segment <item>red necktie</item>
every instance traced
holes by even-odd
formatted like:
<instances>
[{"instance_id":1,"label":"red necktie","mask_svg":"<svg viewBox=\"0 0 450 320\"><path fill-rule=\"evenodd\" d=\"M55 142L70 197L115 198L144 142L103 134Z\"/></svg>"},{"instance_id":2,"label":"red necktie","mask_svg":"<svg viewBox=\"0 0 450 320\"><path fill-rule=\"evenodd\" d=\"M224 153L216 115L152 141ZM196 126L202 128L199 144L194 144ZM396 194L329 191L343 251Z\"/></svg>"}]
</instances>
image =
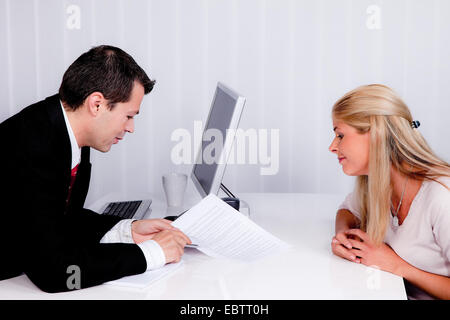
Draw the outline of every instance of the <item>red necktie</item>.
<instances>
[{"instance_id":1,"label":"red necktie","mask_svg":"<svg viewBox=\"0 0 450 320\"><path fill-rule=\"evenodd\" d=\"M70 199L71 193L74 183L76 179L77 172L79 164L77 164L71 171L70 185L69 187L68 196L66 202L67 205Z\"/></svg>"}]
</instances>

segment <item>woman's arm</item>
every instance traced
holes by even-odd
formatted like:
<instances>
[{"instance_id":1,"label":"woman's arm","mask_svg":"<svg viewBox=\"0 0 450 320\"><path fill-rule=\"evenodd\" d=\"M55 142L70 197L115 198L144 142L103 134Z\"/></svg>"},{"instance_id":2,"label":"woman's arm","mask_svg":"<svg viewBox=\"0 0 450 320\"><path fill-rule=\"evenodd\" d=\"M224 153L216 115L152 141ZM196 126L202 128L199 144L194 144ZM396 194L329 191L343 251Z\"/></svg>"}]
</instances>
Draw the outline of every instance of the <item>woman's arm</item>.
<instances>
[{"instance_id":1,"label":"woman's arm","mask_svg":"<svg viewBox=\"0 0 450 320\"><path fill-rule=\"evenodd\" d=\"M413 266L408 263L402 259L400 259L401 261L399 266L395 273L400 276L401 276L417 287L425 291L429 294L439 299L450 300L450 278L445 276L435 274L424 271Z\"/></svg>"},{"instance_id":2,"label":"woman's arm","mask_svg":"<svg viewBox=\"0 0 450 320\"><path fill-rule=\"evenodd\" d=\"M374 266L382 270L395 274L404 278L414 285L427 292L427 293L440 299L450 299L450 278L445 276L438 275L424 271L413 266L408 263L395 253L391 247L384 243L380 245L375 245L366 233L358 229L353 229L345 232L348 235L357 235L362 240L349 240L352 244L353 248L351 252L359 257L354 261L369 266Z\"/></svg>"},{"instance_id":3,"label":"woman's arm","mask_svg":"<svg viewBox=\"0 0 450 320\"><path fill-rule=\"evenodd\" d=\"M336 215L335 230L335 234L341 233L342 232L346 230L353 229L358 227L360 223L359 219L350 212L349 210L345 209L339 209Z\"/></svg>"}]
</instances>

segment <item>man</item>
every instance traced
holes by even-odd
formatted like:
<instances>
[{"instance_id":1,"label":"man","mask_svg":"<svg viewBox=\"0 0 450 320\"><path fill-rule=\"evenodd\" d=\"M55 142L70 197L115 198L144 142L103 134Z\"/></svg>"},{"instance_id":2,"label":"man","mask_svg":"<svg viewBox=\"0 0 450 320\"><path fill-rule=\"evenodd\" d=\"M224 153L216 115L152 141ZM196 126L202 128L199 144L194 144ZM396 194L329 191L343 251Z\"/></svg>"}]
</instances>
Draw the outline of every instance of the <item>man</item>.
<instances>
[{"instance_id":1,"label":"man","mask_svg":"<svg viewBox=\"0 0 450 320\"><path fill-rule=\"evenodd\" d=\"M134 116L138 114L143 97L152 90L154 83L127 53L118 48L110 46L98 46L81 55L66 71L58 94L30 106L0 124L0 136L4 139L0 167L3 174L1 180L4 191L0 196L3 208L0 212L3 237L0 246L1 261L0 270L0 280L16 276L24 272L39 289L48 292L68 291L73 288L69 279L75 270L79 271L81 289L108 281L158 268L167 263L179 261L185 245L191 242L181 231L171 226L170 221L159 219L136 221L101 215L83 208L89 185L91 166L89 159L90 147L105 153L134 129Z\"/></svg>"}]
</instances>

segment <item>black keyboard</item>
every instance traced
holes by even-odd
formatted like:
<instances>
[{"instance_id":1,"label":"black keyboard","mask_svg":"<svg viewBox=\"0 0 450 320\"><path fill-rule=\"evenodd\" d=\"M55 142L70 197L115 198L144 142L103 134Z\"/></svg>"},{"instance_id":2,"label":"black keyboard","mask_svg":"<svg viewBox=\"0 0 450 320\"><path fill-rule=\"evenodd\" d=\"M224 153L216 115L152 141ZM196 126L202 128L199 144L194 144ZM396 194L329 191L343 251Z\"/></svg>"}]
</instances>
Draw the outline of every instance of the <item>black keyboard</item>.
<instances>
[{"instance_id":1,"label":"black keyboard","mask_svg":"<svg viewBox=\"0 0 450 320\"><path fill-rule=\"evenodd\" d=\"M115 202L111 203L107 206L103 212L103 214L108 215L118 216L122 218L123 219L129 219L133 217L142 202L143 201L127 201L123 202Z\"/></svg>"}]
</instances>

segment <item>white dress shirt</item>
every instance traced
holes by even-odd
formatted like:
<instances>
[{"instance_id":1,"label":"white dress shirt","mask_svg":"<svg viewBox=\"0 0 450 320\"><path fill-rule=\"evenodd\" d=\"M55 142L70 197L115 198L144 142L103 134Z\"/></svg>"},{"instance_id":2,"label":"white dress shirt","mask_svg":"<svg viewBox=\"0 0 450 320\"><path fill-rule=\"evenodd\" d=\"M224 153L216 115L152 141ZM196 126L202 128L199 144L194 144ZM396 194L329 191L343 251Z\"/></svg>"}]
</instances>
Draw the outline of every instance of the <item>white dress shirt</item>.
<instances>
[{"instance_id":1,"label":"white dress shirt","mask_svg":"<svg viewBox=\"0 0 450 320\"><path fill-rule=\"evenodd\" d=\"M69 137L71 145L71 150L72 160L71 169L75 168L80 162L81 158L81 148L79 147L74 134L73 130L67 117L67 115L63 106L62 102L60 100L60 103L62 110L65 122Z\"/></svg>"},{"instance_id":2,"label":"white dress shirt","mask_svg":"<svg viewBox=\"0 0 450 320\"><path fill-rule=\"evenodd\" d=\"M106 233L100 241L100 243L134 243L132 236L131 224L135 219L124 219L117 223L111 230ZM156 241L152 240L149 240L136 245L140 247L145 257L147 265L147 270L153 270L164 266L166 262L165 255L162 249ZM61 101L60 102L71 145L72 159L71 169L75 168L80 163L81 157L81 149L78 145L77 141L69 121L65 110Z\"/></svg>"}]
</instances>

